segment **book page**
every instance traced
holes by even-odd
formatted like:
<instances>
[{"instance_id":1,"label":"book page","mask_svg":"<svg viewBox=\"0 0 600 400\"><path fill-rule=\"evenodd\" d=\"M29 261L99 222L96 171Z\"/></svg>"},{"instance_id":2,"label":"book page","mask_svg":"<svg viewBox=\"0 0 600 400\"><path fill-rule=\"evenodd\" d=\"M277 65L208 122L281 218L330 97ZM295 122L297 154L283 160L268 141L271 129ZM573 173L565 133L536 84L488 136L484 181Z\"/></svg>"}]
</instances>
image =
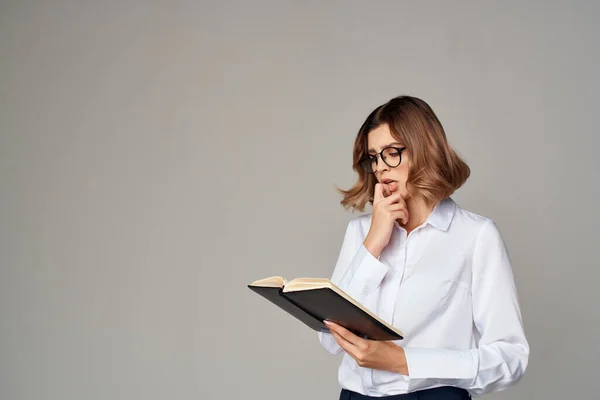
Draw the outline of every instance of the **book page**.
<instances>
[{"instance_id":1,"label":"book page","mask_svg":"<svg viewBox=\"0 0 600 400\"><path fill-rule=\"evenodd\" d=\"M280 276L273 276L271 277L270 277L258 280L251 283L250 286L272 287L274 287L283 288L286 284L286 279Z\"/></svg>"}]
</instances>

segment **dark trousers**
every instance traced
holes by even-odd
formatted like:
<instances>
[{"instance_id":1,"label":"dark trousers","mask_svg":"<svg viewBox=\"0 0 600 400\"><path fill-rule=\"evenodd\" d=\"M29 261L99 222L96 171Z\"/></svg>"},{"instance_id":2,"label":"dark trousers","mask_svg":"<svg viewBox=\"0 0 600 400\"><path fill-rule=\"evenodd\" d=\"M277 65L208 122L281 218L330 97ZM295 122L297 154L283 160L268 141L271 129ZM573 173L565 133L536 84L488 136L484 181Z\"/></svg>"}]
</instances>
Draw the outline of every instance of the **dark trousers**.
<instances>
[{"instance_id":1,"label":"dark trousers","mask_svg":"<svg viewBox=\"0 0 600 400\"><path fill-rule=\"evenodd\" d=\"M379 399L396 400L469 400L471 397L466 390L454 387L447 386L424 390L406 394L378 397L367 396L344 389L343 388L340 394L339 400L375 400Z\"/></svg>"}]
</instances>

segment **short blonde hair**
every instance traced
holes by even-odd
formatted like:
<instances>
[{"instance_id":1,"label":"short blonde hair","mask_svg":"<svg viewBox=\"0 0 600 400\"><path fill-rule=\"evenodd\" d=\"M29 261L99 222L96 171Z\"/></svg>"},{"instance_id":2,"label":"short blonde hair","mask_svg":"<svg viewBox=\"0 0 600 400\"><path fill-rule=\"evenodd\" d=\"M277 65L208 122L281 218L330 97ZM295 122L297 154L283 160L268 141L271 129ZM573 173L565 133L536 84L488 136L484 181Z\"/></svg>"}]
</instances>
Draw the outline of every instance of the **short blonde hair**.
<instances>
[{"instance_id":1,"label":"short blonde hair","mask_svg":"<svg viewBox=\"0 0 600 400\"><path fill-rule=\"evenodd\" d=\"M359 165L360 160L368 154L368 133L382 125L387 124L394 138L405 146L411 157L411 165L408 172L407 189L410 195L422 197L428 205L433 205L450 196L465 183L470 174L470 168L448 144L445 132L439 120L429 105L421 99L409 96L399 96L376 108L367 118L361 127L355 139L353 153L353 168L358 174L358 181L349 190L337 189L343 196L341 203L343 207L363 211L367 202L372 203L374 188L377 180L374 174L366 173Z\"/></svg>"}]
</instances>

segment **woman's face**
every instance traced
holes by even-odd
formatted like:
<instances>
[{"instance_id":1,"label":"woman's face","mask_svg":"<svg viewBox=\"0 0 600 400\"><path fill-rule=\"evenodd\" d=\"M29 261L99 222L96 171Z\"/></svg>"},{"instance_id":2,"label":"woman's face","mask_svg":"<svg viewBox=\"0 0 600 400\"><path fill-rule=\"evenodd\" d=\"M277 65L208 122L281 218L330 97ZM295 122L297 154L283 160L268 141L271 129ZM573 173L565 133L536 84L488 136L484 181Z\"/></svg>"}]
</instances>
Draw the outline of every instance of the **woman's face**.
<instances>
[{"instance_id":1,"label":"woman's face","mask_svg":"<svg viewBox=\"0 0 600 400\"><path fill-rule=\"evenodd\" d=\"M404 143L399 143L393 136L387 124L383 124L369 132L367 137L368 143L368 155L378 154L377 163L372 165L378 182L385 184L383 192L389 194L389 184L395 182L396 186L394 191L398 191L405 198L409 195L406 186L410 161L408 151L406 150L402 151L399 156L392 148L387 150L382 154L387 155L386 160L392 166L401 161L399 165L395 167L391 167L382 161L380 152L384 149L390 147L400 148L404 147Z\"/></svg>"}]
</instances>

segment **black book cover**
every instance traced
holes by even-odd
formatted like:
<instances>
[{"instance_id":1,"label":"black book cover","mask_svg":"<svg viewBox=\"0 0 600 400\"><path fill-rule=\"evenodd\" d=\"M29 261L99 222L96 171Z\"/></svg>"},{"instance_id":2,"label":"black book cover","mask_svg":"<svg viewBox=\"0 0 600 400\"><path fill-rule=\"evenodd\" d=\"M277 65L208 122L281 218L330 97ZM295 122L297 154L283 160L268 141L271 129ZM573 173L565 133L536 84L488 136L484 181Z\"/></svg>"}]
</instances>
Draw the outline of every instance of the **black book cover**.
<instances>
[{"instance_id":1,"label":"black book cover","mask_svg":"<svg viewBox=\"0 0 600 400\"><path fill-rule=\"evenodd\" d=\"M282 296L282 289L277 287L264 287L247 285L250 289L273 303L299 320L314 330L319 331L328 331L328 328L323 323L323 322L286 298Z\"/></svg>"},{"instance_id":2,"label":"black book cover","mask_svg":"<svg viewBox=\"0 0 600 400\"><path fill-rule=\"evenodd\" d=\"M329 320L343 326L357 335L372 340L399 340L404 338L389 328L357 306L351 303L333 290L329 288L320 288L318 289L304 290L282 293L282 295L299 304L309 313L315 317L320 321Z\"/></svg>"},{"instance_id":3,"label":"black book cover","mask_svg":"<svg viewBox=\"0 0 600 400\"><path fill-rule=\"evenodd\" d=\"M323 288L285 292L280 287L267 287L247 285L250 289L265 298L304 323L315 331L329 331L322 321L329 320L343 326L359 336L372 340L399 340L404 338L395 332L354 304L350 302L330 288Z\"/></svg>"}]
</instances>

